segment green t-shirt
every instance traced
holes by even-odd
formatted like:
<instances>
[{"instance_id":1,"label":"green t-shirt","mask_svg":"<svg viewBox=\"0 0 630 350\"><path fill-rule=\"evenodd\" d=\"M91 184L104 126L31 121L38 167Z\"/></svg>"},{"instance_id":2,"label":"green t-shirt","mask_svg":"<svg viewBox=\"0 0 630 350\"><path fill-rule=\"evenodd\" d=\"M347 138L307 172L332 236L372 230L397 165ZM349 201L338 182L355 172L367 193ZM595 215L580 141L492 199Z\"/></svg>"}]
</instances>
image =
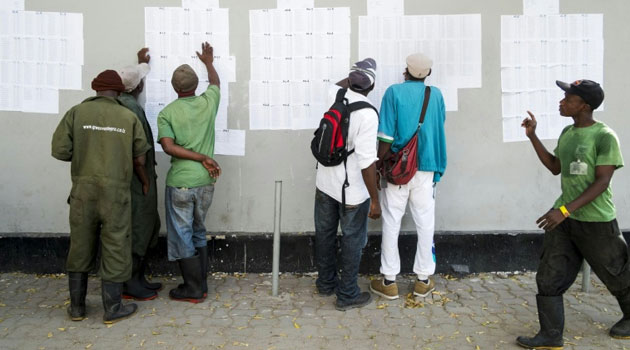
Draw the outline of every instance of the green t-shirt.
<instances>
[{"instance_id":1,"label":"green t-shirt","mask_svg":"<svg viewBox=\"0 0 630 350\"><path fill-rule=\"evenodd\" d=\"M71 162L71 172L73 183L92 183L129 187L133 174L133 158L144 154L152 147L148 144L144 131L140 122L133 112L123 106L114 98L99 96L86 99L80 104L73 107L64 115L53 135L52 142L52 156L58 159Z\"/></svg>"},{"instance_id":2,"label":"green t-shirt","mask_svg":"<svg viewBox=\"0 0 630 350\"><path fill-rule=\"evenodd\" d=\"M595 167L605 165L613 165L619 168L623 166L623 160L619 145L619 141L614 131L600 121L588 127L577 128L572 125L566 127L561 134L554 152L561 163L561 183L562 193L555 203L553 208L557 208L574 200L584 192L595 180ZM615 219L616 215L615 207L612 201L612 191L610 186L592 201L576 211L571 213L571 218L581 221L590 222L607 222Z\"/></svg>"},{"instance_id":3,"label":"green t-shirt","mask_svg":"<svg viewBox=\"0 0 630 350\"><path fill-rule=\"evenodd\" d=\"M198 96L179 98L168 105L160 112L157 119L158 131L158 141L165 137L172 138L176 144L186 149L212 157L214 156L215 129L215 120L220 98L220 91L218 86L211 84L204 93ZM171 166L167 175L166 185L173 187L186 187L191 188L213 184L216 180L211 177L200 162L172 157Z\"/></svg>"}]
</instances>

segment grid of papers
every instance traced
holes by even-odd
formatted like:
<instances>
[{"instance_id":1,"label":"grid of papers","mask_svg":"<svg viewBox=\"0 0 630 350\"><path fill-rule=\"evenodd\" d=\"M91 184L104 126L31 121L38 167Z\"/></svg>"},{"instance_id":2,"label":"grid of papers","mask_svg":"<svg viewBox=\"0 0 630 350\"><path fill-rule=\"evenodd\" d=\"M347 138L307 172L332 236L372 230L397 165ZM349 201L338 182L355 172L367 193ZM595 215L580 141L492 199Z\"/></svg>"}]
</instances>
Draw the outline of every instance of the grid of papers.
<instances>
[{"instance_id":1,"label":"grid of papers","mask_svg":"<svg viewBox=\"0 0 630 350\"><path fill-rule=\"evenodd\" d=\"M212 46L215 58L214 65L221 81L221 98L214 128L223 131L222 138L217 137L215 144L216 154L226 154L223 149L242 149L244 154L244 134L238 133L238 137L227 137L232 132L236 134L238 130L227 130L227 122L229 99L228 83L236 81L235 72L235 58L229 55L229 10L225 8L211 7L216 5L217 1L198 1L183 1L192 8L178 7L145 7L145 44L149 49L151 70L146 79L146 99L145 110L148 121L155 135L157 135L157 116L164 107L178 97L171 84L172 73L180 64L189 64L195 71L200 81L195 95L203 93L207 88L209 83L205 66L197 56L196 51L201 52L201 43L208 41ZM160 144L156 143L156 150L162 151ZM224 145L220 142L233 142Z\"/></svg>"},{"instance_id":2,"label":"grid of papers","mask_svg":"<svg viewBox=\"0 0 630 350\"><path fill-rule=\"evenodd\" d=\"M370 99L379 107L385 91L390 85L403 82L403 73L406 67L406 57L411 54L421 52L433 60L432 74L426 79L427 84L436 86L442 90L447 111L457 110L457 88L481 88L481 16L477 14L465 15L432 15L410 16L359 16L359 58L372 57L377 61L377 77L374 91L370 93Z\"/></svg>"},{"instance_id":3,"label":"grid of papers","mask_svg":"<svg viewBox=\"0 0 630 350\"><path fill-rule=\"evenodd\" d=\"M23 11L14 9L10 11L0 11L0 90L0 110L55 114L59 112L58 89L81 90L82 68L84 57L83 34L83 15L78 13Z\"/></svg>"},{"instance_id":4,"label":"grid of papers","mask_svg":"<svg viewBox=\"0 0 630 350\"><path fill-rule=\"evenodd\" d=\"M25 9L25 7L24 0L4 0L0 1L0 11L26 10Z\"/></svg>"},{"instance_id":5,"label":"grid of papers","mask_svg":"<svg viewBox=\"0 0 630 350\"><path fill-rule=\"evenodd\" d=\"M603 29L603 14L550 15L522 16L518 15L501 17L501 71L503 134L503 142L524 141L528 139L520 125L528 109L535 114L538 122L537 135L542 139L556 139L564 127L572 122L571 118L561 117L558 112L558 103L563 97L563 91L556 86L555 80L570 82L580 79L591 79L603 85L603 54L604 50Z\"/></svg>"},{"instance_id":6,"label":"grid of papers","mask_svg":"<svg viewBox=\"0 0 630 350\"><path fill-rule=\"evenodd\" d=\"M249 86L250 129L305 129L316 128L323 113L327 108L327 87L347 76L350 60L350 8L295 8L291 9L275 9L249 10L250 28L250 58L251 72Z\"/></svg>"},{"instance_id":7,"label":"grid of papers","mask_svg":"<svg viewBox=\"0 0 630 350\"><path fill-rule=\"evenodd\" d=\"M556 14L559 14L559 0L523 0L523 14L526 15Z\"/></svg>"},{"instance_id":8,"label":"grid of papers","mask_svg":"<svg viewBox=\"0 0 630 350\"><path fill-rule=\"evenodd\" d=\"M367 0L367 15L371 17L372 16L404 16L404 0Z\"/></svg>"}]
</instances>

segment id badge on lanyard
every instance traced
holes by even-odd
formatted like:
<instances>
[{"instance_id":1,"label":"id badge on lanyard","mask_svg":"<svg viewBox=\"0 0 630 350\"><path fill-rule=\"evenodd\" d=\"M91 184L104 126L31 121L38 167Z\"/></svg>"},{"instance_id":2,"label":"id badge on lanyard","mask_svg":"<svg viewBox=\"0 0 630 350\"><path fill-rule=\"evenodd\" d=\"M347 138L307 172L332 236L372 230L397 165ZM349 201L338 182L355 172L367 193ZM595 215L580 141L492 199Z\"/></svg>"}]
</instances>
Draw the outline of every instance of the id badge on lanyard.
<instances>
[{"instance_id":1,"label":"id badge on lanyard","mask_svg":"<svg viewBox=\"0 0 630 350\"><path fill-rule=\"evenodd\" d=\"M579 159L576 160L578 161L574 161L570 163L570 174L573 175L587 175L588 169L588 164L583 162Z\"/></svg>"},{"instance_id":2,"label":"id badge on lanyard","mask_svg":"<svg viewBox=\"0 0 630 350\"><path fill-rule=\"evenodd\" d=\"M585 159L588 150L587 146L583 145L578 145L575 150L575 160L570 163L570 175L587 175L588 171L588 165L586 162L582 162L581 159Z\"/></svg>"}]
</instances>

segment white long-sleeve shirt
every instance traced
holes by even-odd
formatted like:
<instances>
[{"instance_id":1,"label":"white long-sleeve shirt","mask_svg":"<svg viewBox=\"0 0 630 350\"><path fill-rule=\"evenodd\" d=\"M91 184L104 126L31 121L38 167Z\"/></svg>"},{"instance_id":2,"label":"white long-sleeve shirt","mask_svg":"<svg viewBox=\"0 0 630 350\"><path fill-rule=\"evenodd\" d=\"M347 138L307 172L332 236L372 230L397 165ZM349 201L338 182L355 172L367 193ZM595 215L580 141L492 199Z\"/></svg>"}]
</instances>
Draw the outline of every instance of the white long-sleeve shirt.
<instances>
[{"instance_id":1,"label":"white long-sleeve shirt","mask_svg":"<svg viewBox=\"0 0 630 350\"><path fill-rule=\"evenodd\" d=\"M353 153L348 156L347 163L347 170L349 186L346 190L346 205L359 205L369 198L369 193L362 177L361 170L368 167L377 160L377 145L378 115L372 108L365 108L351 113L347 141L349 151L354 149ZM342 189L346 173L343 163L339 165L328 167L318 164L316 179L316 187L320 190L341 203L342 199ZM348 89L345 96L349 103L364 101L371 103L367 97L352 91ZM335 85L328 89L328 105L332 105L335 100L336 94L340 87Z\"/></svg>"}]
</instances>

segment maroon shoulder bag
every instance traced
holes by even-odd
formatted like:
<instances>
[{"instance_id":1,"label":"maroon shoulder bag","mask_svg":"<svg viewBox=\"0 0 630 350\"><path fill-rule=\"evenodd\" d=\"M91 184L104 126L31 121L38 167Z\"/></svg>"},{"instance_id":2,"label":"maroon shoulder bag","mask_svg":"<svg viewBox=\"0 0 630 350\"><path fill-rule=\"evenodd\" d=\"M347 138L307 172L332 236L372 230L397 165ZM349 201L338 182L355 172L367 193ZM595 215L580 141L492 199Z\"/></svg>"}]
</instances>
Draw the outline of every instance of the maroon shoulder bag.
<instances>
[{"instance_id":1,"label":"maroon shoulder bag","mask_svg":"<svg viewBox=\"0 0 630 350\"><path fill-rule=\"evenodd\" d=\"M391 152L391 150L384 155L382 172L388 182L397 185L403 185L408 183L414 176L418 168L418 158L417 154L418 146L418 134L424 121L431 90L428 85L425 89L424 100L419 120L418 127L414 135L406 145L396 153Z\"/></svg>"}]
</instances>

